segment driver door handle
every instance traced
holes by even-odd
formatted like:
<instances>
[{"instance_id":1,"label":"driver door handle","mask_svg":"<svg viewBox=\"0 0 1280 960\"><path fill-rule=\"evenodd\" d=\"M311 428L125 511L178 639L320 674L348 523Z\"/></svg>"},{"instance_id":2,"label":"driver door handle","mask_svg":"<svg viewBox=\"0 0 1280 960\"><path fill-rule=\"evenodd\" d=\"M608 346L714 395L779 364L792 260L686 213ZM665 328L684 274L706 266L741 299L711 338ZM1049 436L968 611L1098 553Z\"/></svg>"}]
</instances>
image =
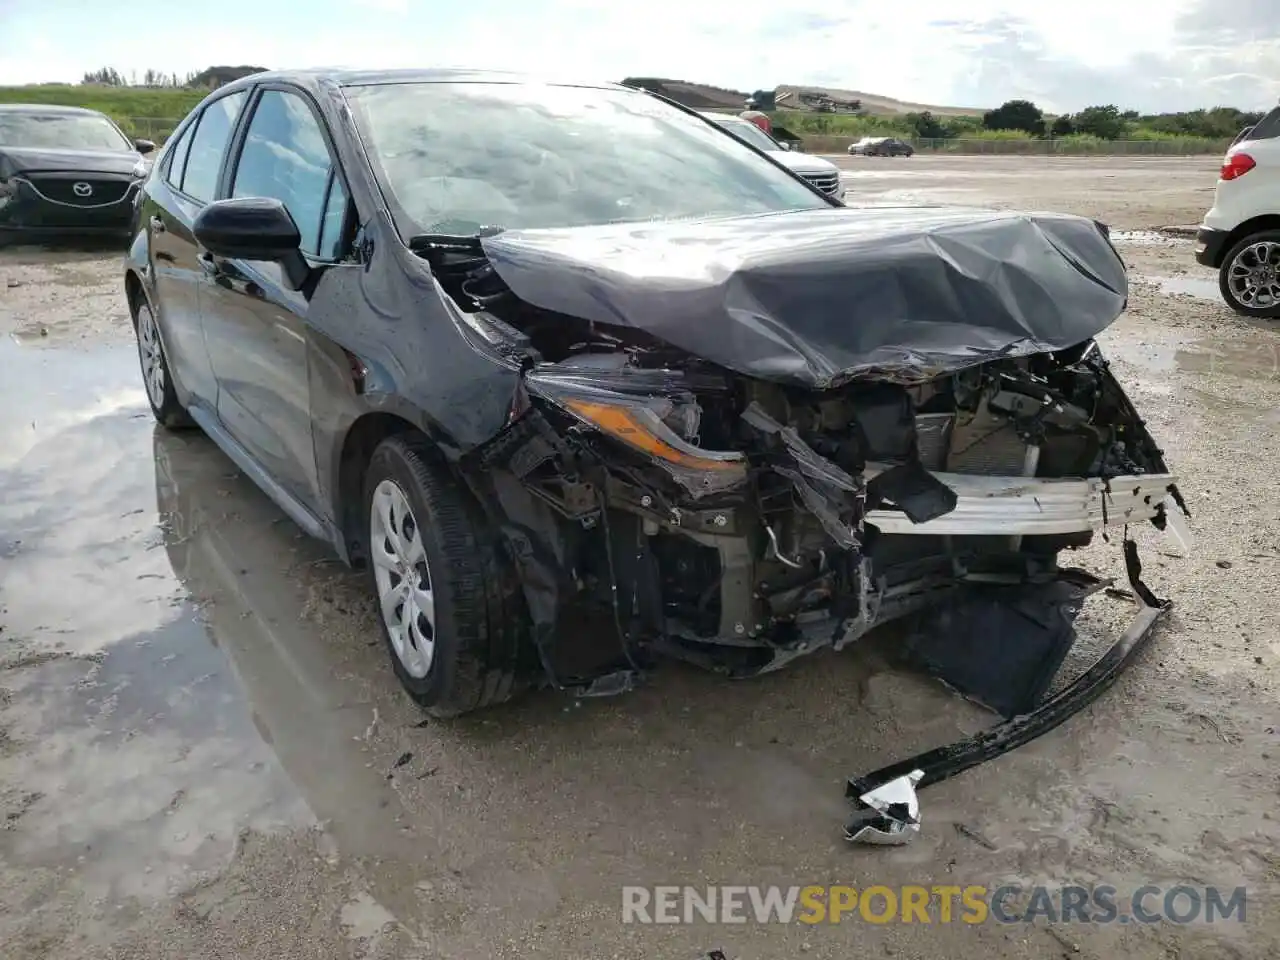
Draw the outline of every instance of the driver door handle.
<instances>
[{"instance_id":1,"label":"driver door handle","mask_svg":"<svg viewBox=\"0 0 1280 960\"><path fill-rule=\"evenodd\" d=\"M163 233L166 229L164 222L161 217L154 215L150 217L149 222L152 231L158 233Z\"/></svg>"}]
</instances>

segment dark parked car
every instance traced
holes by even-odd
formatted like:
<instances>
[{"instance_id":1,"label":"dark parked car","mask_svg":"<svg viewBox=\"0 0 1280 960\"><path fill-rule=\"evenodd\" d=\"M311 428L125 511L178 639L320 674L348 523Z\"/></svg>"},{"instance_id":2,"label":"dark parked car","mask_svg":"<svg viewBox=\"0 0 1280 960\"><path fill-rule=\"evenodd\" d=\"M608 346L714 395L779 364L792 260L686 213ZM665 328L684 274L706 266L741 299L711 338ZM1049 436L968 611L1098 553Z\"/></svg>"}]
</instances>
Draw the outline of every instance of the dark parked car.
<instances>
[{"instance_id":1,"label":"dark parked car","mask_svg":"<svg viewBox=\"0 0 1280 960\"><path fill-rule=\"evenodd\" d=\"M846 208L689 111L625 86L547 85L500 73L436 72L256 74L215 91L176 129L147 180L125 276L147 395L161 425L197 424L307 532L330 542L344 560L366 568L392 664L403 686L430 712L448 716L505 699L528 678L596 692L621 689L659 652L745 677L817 649L848 644L885 620L944 604L960 625L959 602L997 584L1019 596L1093 583L1056 565L1058 550L1088 542L1096 528L1163 518L1176 490L1159 451L1092 341L1124 309L1125 269L1102 228L1085 218L952 209Z\"/></svg>"},{"instance_id":2,"label":"dark parked car","mask_svg":"<svg viewBox=\"0 0 1280 960\"><path fill-rule=\"evenodd\" d=\"M92 110L60 106L0 104L0 240L26 238L37 240L60 235L80 236L97 235L129 236L136 190L149 168L143 156L155 148L150 141L129 139L107 116Z\"/></svg>"},{"instance_id":3,"label":"dark parked car","mask_svg":"<svg viewBox=\"0 0 1280 960\"><path fill-rule=\"evenodd\" d=\"M848 147L849 155L878 156L894 157L899 156L909 157L913 155L915 151L913 146L907 142L893 137L865 137Z\"/></svg>"}]
</instances>

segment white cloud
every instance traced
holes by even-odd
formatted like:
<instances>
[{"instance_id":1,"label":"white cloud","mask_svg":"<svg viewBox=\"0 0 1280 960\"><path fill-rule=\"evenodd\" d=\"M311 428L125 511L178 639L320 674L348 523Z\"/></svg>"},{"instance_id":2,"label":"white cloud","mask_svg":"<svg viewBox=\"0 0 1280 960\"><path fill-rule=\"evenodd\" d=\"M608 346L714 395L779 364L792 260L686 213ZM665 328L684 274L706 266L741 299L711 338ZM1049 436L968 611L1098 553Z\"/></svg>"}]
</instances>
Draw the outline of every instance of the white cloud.
<instances>
[{"instance_id":1,"label":"white cloud","mask_svg":"<svg viewBox=\"0 0 1280 960\"><path fill-rule=\"evenodd\" d=\"M917 0L887 4L879 0L804 0L792 7L769 0L653 0L620 4L603 0L470 0L461 4L437 0L221 0L216 11L192 6L175 13L170 0L132 0L127 25L111 7L75 0L0 0L6 22L0 41L0 83L75 76L100 64L106 49L118 70L154 68L181 73L216 63L260 63L275 67L338 64L367 67L466 66L563 73L594 79L653 74L748 89L784 84L819 84L867 91L910 101L988 107L1013 97L1030 97L1050 110L1071 110L1102 101L1140 109L1184 109L1224 102L1247 108L1269 107L1280 97L1280 0L1072 0L1068 5L1009 0ZM76 5L77 39L53 28L57 7ZM58 35L57 47L37 53L33 42ZM134 28L134 18L149 23L146 31ZM144 7L166 11L153 17Z\"/></svg>"}]
</instances>

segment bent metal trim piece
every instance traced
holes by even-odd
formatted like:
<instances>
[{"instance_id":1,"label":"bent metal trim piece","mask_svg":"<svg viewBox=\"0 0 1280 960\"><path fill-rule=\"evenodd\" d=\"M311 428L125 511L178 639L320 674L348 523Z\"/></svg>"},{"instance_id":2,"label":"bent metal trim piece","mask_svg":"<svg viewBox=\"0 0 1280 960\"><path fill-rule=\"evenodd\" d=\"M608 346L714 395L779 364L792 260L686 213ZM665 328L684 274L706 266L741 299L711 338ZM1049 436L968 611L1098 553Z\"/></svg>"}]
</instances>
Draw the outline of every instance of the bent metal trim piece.
<instances>
[{"instance_id":1,"label":"bent metal trim piece","mask_svg":"<svg viewBox=\"0 0 1280 960\"><path fill-rule=\"evenodd\" d=\"M1126 538L1123 545L1127 573L1139 610L1122 635L1087 671L1031 712L1013 718L970 737L914 756L848 781L845 794L858 808L844 830L847 841L876 844L904 844L919 831L920 814L915 789L938 783L979 764L998 757L1049 732L1099 698L1135 659L1153 636L1153 627L1172 607L1171 600L1157 598L1141 580L1141 566L1135 541Z\"/></svg>"}]
</instances>

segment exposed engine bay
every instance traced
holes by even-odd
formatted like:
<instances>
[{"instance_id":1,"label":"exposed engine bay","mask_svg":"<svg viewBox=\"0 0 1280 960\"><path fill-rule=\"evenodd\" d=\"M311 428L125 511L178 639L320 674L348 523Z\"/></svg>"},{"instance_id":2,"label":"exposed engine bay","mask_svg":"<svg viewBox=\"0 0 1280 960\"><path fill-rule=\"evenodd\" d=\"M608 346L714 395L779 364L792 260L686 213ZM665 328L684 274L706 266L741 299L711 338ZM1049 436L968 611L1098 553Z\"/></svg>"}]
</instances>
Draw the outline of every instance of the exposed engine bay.
<instances>
[{"instance_id":1,"label":"exposed engine bay","mask_svg":"<svg viewBox=\"0 0 1280 960\"><path fill-rule=\"evenodd\" d=\"M1161 524L1176 490L1160 451L1091 339L1063 350L969 364L951 372L879 379L865 373L823 390L749 377L681 351L640 330L588 321L532 306L512 293L477 243L436 238L418 247L470 324L525 367L525 389L509 429L476 454L488 493L510 522L519 517L518 557L545 665L558 683L572 680L557 669L556 639L565 623L598 624L617 634L627 662L653 648L739 677L758 673L825 646L843 647L877 625L936 603L968 584L1044 583L1057 577L1059 551L1088 544L1099 526L1145 519ZM1036 505L1057 493L1069 506L1059 516Z\"/></svg>"},{"instance_id":2,"label":"exposed engine bay","mask_svg":"<svg viewBox=\"0 0 1280 960\"><path fill-rule=\"evenodd\" d=\"M840 649L886 621L908 621L904 652L918 665L1006 719L970 737L848 780L854 811L845 838L862 843L906 843L920 828L917 790L1015 748L1060 724L1100 695L1140 651L1169 605L1147 588L1129 524L1145 520L1185 541L1186 506L1155 442L1093 339L1124 310L1128 282L1105 227L1079 218L928 210L879 212L842 210L796 215L780 226L756 220L602 228L586 239L573 232L420 238L417 247L469 334L522 373L504 431L463 458L463 474L500 527L531 615L534 645L550 684L597 696L628 690L653 653L681 658L734 677L756 676L820 648ZM1129 627L1091 667L1049 695L1075 638L1074 621L1085 599L1109 582L1059 562L1060 555L1120 526L1124 561L1137 612ZM575 660L571 649L585 641L593 656Z\"/></svg>"}]
</instances>

